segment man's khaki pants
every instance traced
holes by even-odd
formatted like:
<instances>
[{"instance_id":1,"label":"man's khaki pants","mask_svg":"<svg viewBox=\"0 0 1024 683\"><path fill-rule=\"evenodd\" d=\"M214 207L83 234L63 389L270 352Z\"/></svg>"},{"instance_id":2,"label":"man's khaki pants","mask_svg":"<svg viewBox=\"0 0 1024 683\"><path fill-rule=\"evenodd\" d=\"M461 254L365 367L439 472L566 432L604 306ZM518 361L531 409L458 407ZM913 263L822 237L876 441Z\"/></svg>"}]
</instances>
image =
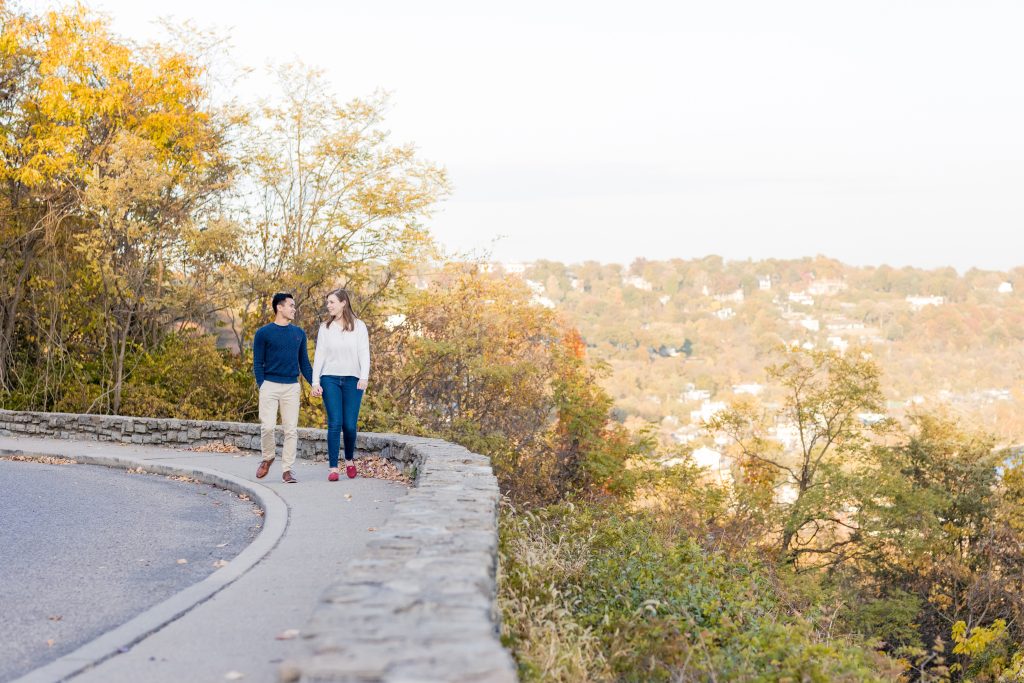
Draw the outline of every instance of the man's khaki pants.
<instances>
[{"instance_id":1,"label":"man's khaki pants","mask_svg":"<svg viewBox=\"0 0 1024 683\"><path fill-rule=\"evenodd\" d=\"M261 446L263 460L272 460L275 456L276 448L275 431L279 408L284 437L282 452L282 471L287 473L295 462L297 443L297 426L300 402L300 383L283 384L264 380L259 391L259 413L261 424Z\"/></svg>"}]
</instances>

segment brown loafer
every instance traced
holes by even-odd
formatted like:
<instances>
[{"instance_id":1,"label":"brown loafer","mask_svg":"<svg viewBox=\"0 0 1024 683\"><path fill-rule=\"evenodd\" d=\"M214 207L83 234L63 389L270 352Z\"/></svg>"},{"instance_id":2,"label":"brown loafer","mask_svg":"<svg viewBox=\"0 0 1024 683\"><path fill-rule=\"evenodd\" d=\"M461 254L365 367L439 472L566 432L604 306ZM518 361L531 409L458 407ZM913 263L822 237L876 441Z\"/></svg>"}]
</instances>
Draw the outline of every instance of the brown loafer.
<instances>
[{"instance_id":1,"label":"brown loafer","mask_svg":"<svg viewBox=\"0 0 1024 683\"><path fill-rule=\"evenodd\" d=\"M282 473L282 478L285 483L297 483L297 479L295 479L290 471L286 471Z\"/></svg>"},{"instance_id":2,"label":"brown loafer","mask_svg":"<svg viewBox=\"0 0 1024 683\"><path fill-rule=\"evenodd\" d=\"M268 460L263 460L258 467L256 473L256 477L259 479L264 478L268 473L271 465L275 458L272 458Z\"/></svg>"}]
</instances>

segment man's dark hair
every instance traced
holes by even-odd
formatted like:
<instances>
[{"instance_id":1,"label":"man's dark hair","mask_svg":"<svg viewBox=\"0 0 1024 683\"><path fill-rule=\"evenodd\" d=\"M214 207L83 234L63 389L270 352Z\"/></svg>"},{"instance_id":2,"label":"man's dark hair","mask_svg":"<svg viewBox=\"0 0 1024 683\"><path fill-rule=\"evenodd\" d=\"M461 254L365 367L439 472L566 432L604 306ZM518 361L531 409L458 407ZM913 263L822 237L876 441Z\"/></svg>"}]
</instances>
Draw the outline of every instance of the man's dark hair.
<instances>
[{"instance_id":1,"label":"man's dark hair","mask_svg":"<svg viewBox=\"0 0 1024 683\"><path fill-rule=\"evenodd\" d=\"M283 303L288 298L295 299L291 293L283 292L279 292L274 295L272 301L272 306L275 316L277 313L277 309L279 304Z\"/></svg>"}]
</instances>

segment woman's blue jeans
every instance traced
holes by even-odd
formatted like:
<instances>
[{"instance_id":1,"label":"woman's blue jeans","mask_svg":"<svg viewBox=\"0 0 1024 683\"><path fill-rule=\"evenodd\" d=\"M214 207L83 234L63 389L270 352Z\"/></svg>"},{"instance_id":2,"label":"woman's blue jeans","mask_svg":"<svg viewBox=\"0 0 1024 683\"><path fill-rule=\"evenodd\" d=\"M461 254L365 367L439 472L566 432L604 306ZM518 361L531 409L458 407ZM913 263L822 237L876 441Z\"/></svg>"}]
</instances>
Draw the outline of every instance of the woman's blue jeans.
<instances>
[{"instance_id":1,"label":"woman's blue jeans","mask_svg":"<svg viewBox=\"0 0 1024 683\"><path fill-rule=\"evenodd\" d=\"M327 415L327 439L329 466L333 468L338 467L340 441L343 433L345 460L351 462L354 457L357 429L357 424L363 391L357 388L358 378L353 376L342 376L324 375L319 378L323 392L322 396Z\"/></svg>"}]
</instances>

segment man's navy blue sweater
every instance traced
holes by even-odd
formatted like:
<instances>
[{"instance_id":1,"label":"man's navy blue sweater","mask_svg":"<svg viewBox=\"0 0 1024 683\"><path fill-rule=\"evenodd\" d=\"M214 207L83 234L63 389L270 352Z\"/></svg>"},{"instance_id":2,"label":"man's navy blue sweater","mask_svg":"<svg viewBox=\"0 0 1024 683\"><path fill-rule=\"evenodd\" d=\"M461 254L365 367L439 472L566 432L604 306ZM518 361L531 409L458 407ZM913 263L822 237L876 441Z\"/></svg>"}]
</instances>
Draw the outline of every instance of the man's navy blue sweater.
<instances>
[{"instance_id":1,"label":"man's navy blue sweater","mask_svg":"<svg viewBox=\"0 0 1024 683\"><path fill-rule=\"evenodd\" d=\"M299 371L312 385L312 370L308 356L306 335L302 329L294 325L279 325L272 322L258 329L253 339L253 369L257 385L261 386L264 380L287 384L298 382Z\"/></svg>"}]
</instances>

